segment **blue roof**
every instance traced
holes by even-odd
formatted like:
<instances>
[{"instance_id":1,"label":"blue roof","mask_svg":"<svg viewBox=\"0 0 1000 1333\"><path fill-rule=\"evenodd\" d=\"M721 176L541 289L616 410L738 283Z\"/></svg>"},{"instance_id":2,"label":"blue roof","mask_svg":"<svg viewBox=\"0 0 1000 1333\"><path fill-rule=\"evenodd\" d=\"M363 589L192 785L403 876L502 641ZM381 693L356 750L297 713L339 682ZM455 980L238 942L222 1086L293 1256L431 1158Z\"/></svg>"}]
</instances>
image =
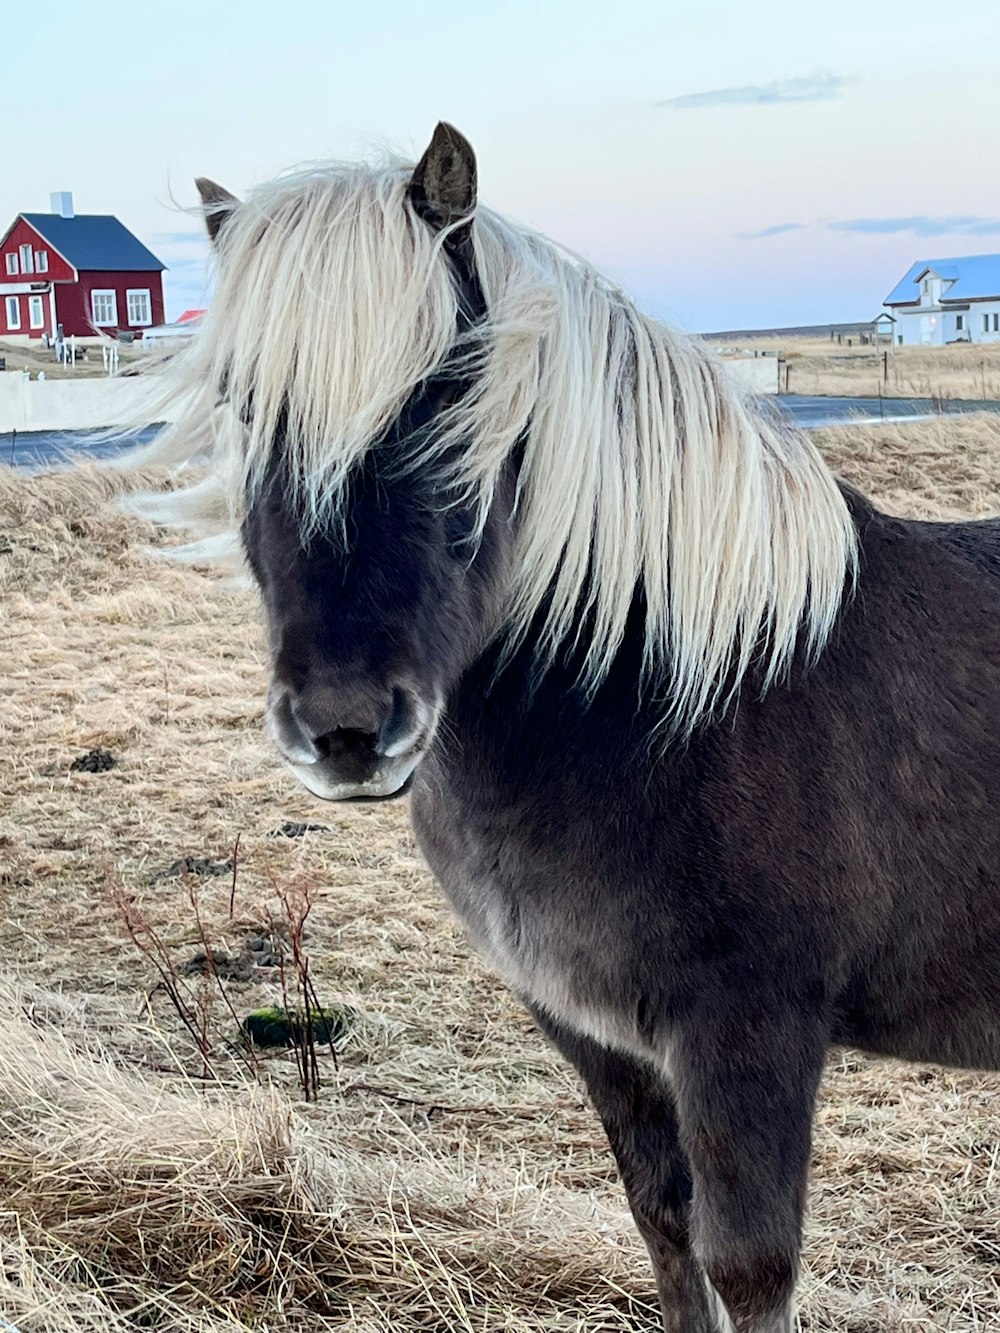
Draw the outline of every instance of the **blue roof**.
<instances>
[{"instance_id":1,"label":"blue roof","mask_svg":"<svg viewBox=\"0 0 1000 1333\"><path fill-rule=\"evenodd\" d=\"M916 303L920 300L919 279L930 269L951 284L942 288L941 297L943 302L963 301L973 299L1000 298L1000 253L971 256L921 260L911 266L904 277L893 289L884 301L885 305Z\"/></svg>"},{"instance_id":2,"label":"blue roof","mask_svg":"<svg viewBox=\"0 0 1000 1333\"><path fill-rule=\"evenodd\" d=\"M57 214L37 213L22 213L22 217L77 270L132 271L160 271L166 268L114 215L77 215L69 219Z\"/></svg>"}]
</instances>

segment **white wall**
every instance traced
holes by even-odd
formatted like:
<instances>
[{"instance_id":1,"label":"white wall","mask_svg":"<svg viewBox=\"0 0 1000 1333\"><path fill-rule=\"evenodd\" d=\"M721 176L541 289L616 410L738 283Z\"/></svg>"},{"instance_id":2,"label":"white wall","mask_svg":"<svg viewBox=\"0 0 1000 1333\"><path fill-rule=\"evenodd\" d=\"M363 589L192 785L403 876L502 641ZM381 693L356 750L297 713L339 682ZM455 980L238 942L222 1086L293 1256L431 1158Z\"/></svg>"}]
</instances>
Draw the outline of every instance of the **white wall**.
<instances>
[{"instance_id":1,"label":"white wall","mask_svg":"<svg viewBox=\"0 0 1000 1333\"><path fill-rule=\"evenodd\" d=\"M18 372L0 373L0 435L16 431L69 431L112 427L142 419L146 386L137 378L103 378L72 380L27 380ZM166 415L161 411L155 415L159 421Z\"/></svg>"},{"instance_id":2,"label":"white wall","mask_svg":"<svg viewBox=\"0 0 1000 1333\"><path fill-rule=\"evenodd\" d=\"M945 309L939 317L941 322L942 342L947 343L960 339L967 339L969 335L969 324L970 316L968 312L956 312ZM963 319L964 327L960 329L958 325L959 318Z\"/></svg>"},{"instance_id":3,"label":"white wall","mask_svg":"<svg viewBox=\"0 0 1000 1333\"><path fill-rule=\"evenodd\" d=\"M779 390L779 365L777 356L763 356L759 357L725 358L723 363L729 376L744 388L755 394L776 394Z\"/></svg>"},{"instance_id":4,"label":"white wall","mask_svg":"<svg viewBox=\"0 0 1000 1333\"><path fill-rule=\"evenodd\" d=\"M921 314L919 308L909 311L896 310L897 323L895 331L897 340L901 337L904 345L942 345L959 339L976 343L1000 343L1000 327L993 330L993 316L997 315L997 324L1000 326L1000 300L971 302L967 310L960 312L947 309ZM929 341L925 340L923 321L931 319L935 321ZM964 326L961 330L956 324L959 312L963 316ZM983 316L988 317L989 327L983 330Z\"/></svg>"},{"instance_id":5,"label":"white wall","mask_svg":"<svg viewBox=\"0 0 1000 1333\"><path fill-rule=\"evenodd\" d=\"M895 330L897 341L902 341L903 345L942 345L944 341L943 312L938 311L922 312L918 308L912 311L895 310L897 321ZM925 330L929 330L929 339L925 337Z\"/></svg>"},{"instance_id":6,"label":"white wall","mask_svg":"<svg viewBox=\"0 0 1000 1333\"><path fill-rule=\"evenodd\" d=\"M72 380L27 380L18 372L0 373L0 435L18 432L43 431L70 431L111 427L143 420L143 399L146 389L140 378L103 378ZM757 394L778 393L778 361L776 357L726 359L724 363L728 374L742 386ZM156 411L155 420L169 419L170 413Z\"/></svg>"},{"instance_id":7,"label":"white wall","mask_svg":"<svg viewBox=\"0 0 1000 1333\"><path fill-rule=\"evenodd\" d=\"M996 322L1000 326L1000 301L972 302L966 315L967 326L973 342L980 343L995 343L1000 342L1000 329L993 330L994 316L998 316ZM983 322L984 315L988 317L989 328L984 331Z\"/></svg>"}]
</instances>

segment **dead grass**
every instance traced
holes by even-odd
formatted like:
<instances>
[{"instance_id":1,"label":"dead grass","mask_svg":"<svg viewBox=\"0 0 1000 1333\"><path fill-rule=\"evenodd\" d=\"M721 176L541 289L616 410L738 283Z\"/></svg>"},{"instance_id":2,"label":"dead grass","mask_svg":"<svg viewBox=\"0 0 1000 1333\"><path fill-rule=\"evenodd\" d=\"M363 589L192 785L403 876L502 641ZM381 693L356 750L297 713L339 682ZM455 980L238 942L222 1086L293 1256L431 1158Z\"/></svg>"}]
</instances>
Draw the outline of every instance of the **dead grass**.
<instances>
[{"instance_id":1,"label":"dead grass","mask_svg":"<svg viewBox=\"0 0 1000 1333\"><path fill-rule=\"evenodd\" d=\"M0 996L0 1318L22 1333L231 1333L238 1329L419 1333L649 1330L651 1282L602 1134L574 1076L542 1041L513 1000L469 952L416 853L403 806L320 807L277 766L260 729L265 670L254 600L206 572L140 560L138 546L163 538L101 506L122 478L97 471L29 478L0 469L0 604L2 608L0 954L7 961ZM871 1061L846 1053L832 1060L819 1109L801 1304L810 1333L973 1332L1000 1324L999 1078ZM218 948L234 949L266 920L280 885L308 883L318 896L306 942L321 1003L349 1005L361 1015L316 1106L300 1102L292 1060L266 1060L264 1086L250 1086L220 1041L216 1080L205 1083L199 1058L121 927L114 893L132 894L179 962L200 943L186 879L161 877L183 855L225 860L241 839L234 910L227 877L196 880L199 911ZM837 467L897 511L946 515L1000 511L1000 420L984 417L825 433L820 442ZM279 1000L278 984L264 973L228 987L238 1012ZM72 758L97 744L114 752L118 766L102 774L70 772ZM324 824L298 839L271 836L286 820ZM222 1009L213 1016L221 1036L233 1025Z\"/></svg>"},{"instance_id":2,"label":"dead grass","mask_svg":"<svg viewBox=\"0 0 1000 1333\"><path fill-rule=\"evenodd\" d=\"M814 436L832 469L840 476L876 498L881 506L894 514L928 519L977 518L1000 513L1000 414L942 416L922 422L862 425L814 432Z\"/></svg>"},{"instance_id":3,"label":"dead grass","mask_svg":"<svg viewBox=\"0 0 1000 1333\"><path fill-rule=\"evenodd\" d=\"M53 349L46 349L39 340L20 342L0 340L0 356L6 361L6 373L20 374L27 369L34 379L39 371L43 371L48 379L75 379L99 377L105 375L100 346L85 346L78 342L76 366L72 367L58 363ZM144 353L137 347L127 348L123 346L120 350L122 369L128 364L140 362Z\"/></svg>"},{"instance_id":4,"label":"dead grass","mask_svg":"<svg viewBox=\"0 0 1000 1333\"><path fill-rule=\"evenodd\" d=\"M740 342L737 346L777 352L788 365L788 392L810 395L878 396L981 400L1000 400L1000 344L967 345L958 344L941 347L906 346L889 349L884 345L879 348L833 343L824 339L791 338L763 339ZM888 379L883 378L883 353L888 351Z\"/></svg>"}]
</instances>

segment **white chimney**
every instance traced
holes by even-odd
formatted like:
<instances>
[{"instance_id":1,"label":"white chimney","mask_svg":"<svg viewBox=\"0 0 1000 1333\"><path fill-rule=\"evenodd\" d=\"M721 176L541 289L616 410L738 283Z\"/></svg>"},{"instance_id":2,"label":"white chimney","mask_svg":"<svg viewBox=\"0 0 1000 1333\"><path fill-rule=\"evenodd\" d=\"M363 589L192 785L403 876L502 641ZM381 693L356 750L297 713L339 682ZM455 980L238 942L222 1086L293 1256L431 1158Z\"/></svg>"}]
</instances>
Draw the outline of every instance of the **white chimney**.
<instances>
[{"instance_id":1,"label":"white chimney","mask_svg":"<svg viewBox=\"0 0 1000 1333\"><path fill-rule=\"evenodd\" d=\"M71 192L52 192L50 196L50 209L53 214L69 219L74 218L73 199Z\"/></svg>"}]
</instances>

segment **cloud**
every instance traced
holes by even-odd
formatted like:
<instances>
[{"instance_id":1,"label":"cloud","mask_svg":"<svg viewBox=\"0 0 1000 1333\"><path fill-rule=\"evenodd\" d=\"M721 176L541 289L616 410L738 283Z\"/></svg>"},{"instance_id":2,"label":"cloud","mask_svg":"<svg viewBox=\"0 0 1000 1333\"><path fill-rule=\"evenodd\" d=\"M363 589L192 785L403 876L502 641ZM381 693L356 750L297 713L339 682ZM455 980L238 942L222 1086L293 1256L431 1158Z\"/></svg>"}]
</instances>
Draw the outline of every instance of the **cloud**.
<instances>
[{"instance_id":1,"label":"cloud","mask_svg":"<svg viewBox=\"0 0 1000 1333\"><path fill-rule=\"evenodd\" d=\"M830 222L826 225L832 231L866 234L892 234L910 232L922 237L962 234L977 236L1000 234L1000 220L975 216L952 216L936 217L924 215L916 215L907 217L879 217L859 218Z\"/></svg>"},{"instance_id":2,"label":"cloud","mask_svg":"<svg viewBox=\"0 0 1000 1333\"><path fill-rule=\"evenodd\" d=\"M653 104L658 107L685 110L731 105L767 105L831 100L839 97L850 80L842 76L825 72L814 76L778 80L765 84L755 84L711 90L665 99Z\"/></svg>"},{"instance_id":3,"label":"cloud","mask_svg":"<svg viewBox=\"0 0 1000 1333\"><path fill-rule=\"evenodd\" d=\"M978 236L1000 235L1000 219L969 215L954 215L938 217L926 215L915 215L902 217L870 217L818 222L810 224L787 222L771 225L757 231L736 233L735 240L757 240L801 230L820 228L836 232L865 235L877 235L911 233L924 238L955 235Z\"/></svg>"},{"instance_id":4,"label":"cloud","mask_svg":"<svg viewBox=\"0 0 1000 1333\"><path fill-rule=\"evenodd\" d=\"M759 231L737 233L736 239L747 240L761 239L794 231L804 229L804 225L793 221L769 226Z\"/></svg>"},{"instance_id":5,"label":"cloud","mask_svg":"<svg viewBox=\"0 0 1000 1333\"><path fill-rule=\"evenodd\" d=\"M203 229L189 230L163 231L157 233L157 242L170 244L203 243L207 244L207 238Z\"/></svg>"}]
</instances>

